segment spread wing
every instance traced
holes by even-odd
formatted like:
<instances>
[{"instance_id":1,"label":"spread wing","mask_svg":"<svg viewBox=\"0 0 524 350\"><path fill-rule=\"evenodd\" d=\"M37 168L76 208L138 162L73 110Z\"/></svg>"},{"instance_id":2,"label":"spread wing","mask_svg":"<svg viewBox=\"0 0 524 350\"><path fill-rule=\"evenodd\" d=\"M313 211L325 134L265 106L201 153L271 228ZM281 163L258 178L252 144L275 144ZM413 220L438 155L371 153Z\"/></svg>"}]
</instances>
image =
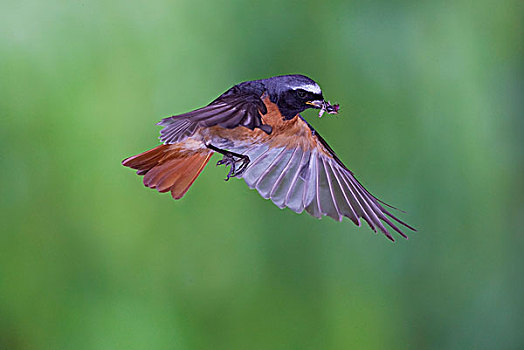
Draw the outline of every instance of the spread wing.
<instances>
[{"instance_id":1,"label":"spread wing","mask_svg":"<svg viewBox=\"0 0 524 350\"><path fill-rule=\"evenodd\" d=\"M261 114L267 113L267 109L261 97L264 92L262 88L256 86L250 88L235 86L219 97L208 105L199 109L183 114L165 118L157 124L165 127L161 131L160 140L165 144L169 144L178 142L194 134L194 133L199 126L211 127L216 125L230 129L240 126L246 127L252 130L259 128L268 134L273 130L270 126L262 123Z\"/></svg>"},{"instance_id":2,"label":"spread wing","mask_svg":"<svg viewBox=\"0 0 524 350\"><path fill-rule=\"evenodd\" d=\"M298 213L305 211L318 218L327 215L338 221L346 217L353 221L356 225L360 226L360 218L364 219L376 233L379 228L389 239L394 240L385 224L407 239L407 237L394 222L401 224L411 230L415 229L398 219L385 208L383 203L366 190L349 169L345 167L333 151L314 129L298 115L291 121L295 124L286 126L288 133L278 133L277 129L265 142L256 144L249 147L232 149L232 151L248 155L251 161L242 176L250 188L255 188L265 199L270 199L281 208L287 207Z\"/></svg>"}]
</instances>

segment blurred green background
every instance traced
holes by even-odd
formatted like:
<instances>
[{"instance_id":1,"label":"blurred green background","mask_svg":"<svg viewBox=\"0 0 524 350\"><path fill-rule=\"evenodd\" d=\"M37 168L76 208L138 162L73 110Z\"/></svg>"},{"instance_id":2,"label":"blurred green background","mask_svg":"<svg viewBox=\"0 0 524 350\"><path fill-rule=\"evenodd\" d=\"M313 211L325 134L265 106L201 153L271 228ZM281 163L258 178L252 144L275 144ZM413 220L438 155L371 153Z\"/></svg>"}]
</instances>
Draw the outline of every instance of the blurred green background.
<instances>
[{"instance_id":1,"label":"blurred green background","mask_svg":"<svg viewBox=\"0 0 524 350\"><path fill-rule=\"evenodd\" d=\"M0 1L0 152L1 180L0 213L0 349L524 349L524 242L522 225L524 185L523 103L524 11L523 1L267 1L263 2L155 1ZM339 224L328 218L321 220L277 208L238 180L223 182L226 170L209 165L181 202L143 187L140 178L119 163L122 159L157 145L158 119L205 105L237 82L290 73L304 73L319 82L327 98L342 105L341 115L316 119L316 111L304 114L372 193L408 212L399 215L420 230L406 241L400 238L394 244L366 227L356 228L348 219Z\"/></svg>"}]
</instances>

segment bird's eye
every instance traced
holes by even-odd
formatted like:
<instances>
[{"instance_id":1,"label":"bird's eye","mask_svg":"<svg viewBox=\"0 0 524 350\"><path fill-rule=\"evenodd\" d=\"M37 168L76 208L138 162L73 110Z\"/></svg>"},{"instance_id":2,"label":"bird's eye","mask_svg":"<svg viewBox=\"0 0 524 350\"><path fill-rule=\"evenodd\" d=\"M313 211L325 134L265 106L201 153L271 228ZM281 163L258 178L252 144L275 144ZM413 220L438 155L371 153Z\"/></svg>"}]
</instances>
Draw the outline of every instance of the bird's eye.
<instances>
[{"instance_id":1,"label":"bird's eye","mask_svg":"<svg viewBox=\"0 0 524 350\"><path fill-rule=\"evenodd\" d=\"M305 98L307 94L306 91L301 90L297 90L297 96L302 99L304 99Z\"/></svg>"}]
</instances>

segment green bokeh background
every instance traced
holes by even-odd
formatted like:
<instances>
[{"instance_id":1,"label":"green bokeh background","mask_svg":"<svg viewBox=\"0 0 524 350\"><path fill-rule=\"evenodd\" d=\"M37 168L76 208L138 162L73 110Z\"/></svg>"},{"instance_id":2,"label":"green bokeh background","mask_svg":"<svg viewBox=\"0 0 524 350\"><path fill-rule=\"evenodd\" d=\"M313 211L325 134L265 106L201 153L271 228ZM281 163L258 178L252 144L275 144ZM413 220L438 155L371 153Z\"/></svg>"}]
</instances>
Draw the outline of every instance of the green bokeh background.
<instances>
[{"instance_id":1,"label":"green bokeh background","mask_svg":"<svg viewBox=\"0 0 524 350\"><path fill-rule=\"evenodd\" d=\"M24 1L0 1L0 190L0 349L524 349L524 235L521 220L524 210L523 113L524 7L522 1L263 1ZM223 182L226 170L209 165L181 202L142 187L141 179L119 164L122 159L157 145L158 119L204 105L237 82L290 73L304 73L319 82L329 100L342 104L340 116L317 119L313 111L304 114L370 190L384 200L408 211L400 216L420 230L394 243L364 227L355 228L349 220L339 223L279 209L238 180Z\"/></svg>"}]
</instances>

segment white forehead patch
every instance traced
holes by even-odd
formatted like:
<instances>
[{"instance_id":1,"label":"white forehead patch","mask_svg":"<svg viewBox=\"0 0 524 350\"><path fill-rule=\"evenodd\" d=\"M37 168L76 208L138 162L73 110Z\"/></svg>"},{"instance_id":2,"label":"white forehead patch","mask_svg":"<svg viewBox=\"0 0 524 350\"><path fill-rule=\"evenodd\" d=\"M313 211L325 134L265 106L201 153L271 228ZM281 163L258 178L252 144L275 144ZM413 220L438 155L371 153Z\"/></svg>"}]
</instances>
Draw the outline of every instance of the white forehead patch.
<instances>
[{"instance_id":1,"label":"white forehead patch","mask_svg":"<svg viewBox=\"0 0 524 350\"><path fill-rule=\"evenodd\" d=\"M302 85L293 87L293 90L296 90L300 89L311 92L311 93L316 94L321 94L322 92L318 84L304 84L306 85Z\"/></svg>"}]
</instances>

